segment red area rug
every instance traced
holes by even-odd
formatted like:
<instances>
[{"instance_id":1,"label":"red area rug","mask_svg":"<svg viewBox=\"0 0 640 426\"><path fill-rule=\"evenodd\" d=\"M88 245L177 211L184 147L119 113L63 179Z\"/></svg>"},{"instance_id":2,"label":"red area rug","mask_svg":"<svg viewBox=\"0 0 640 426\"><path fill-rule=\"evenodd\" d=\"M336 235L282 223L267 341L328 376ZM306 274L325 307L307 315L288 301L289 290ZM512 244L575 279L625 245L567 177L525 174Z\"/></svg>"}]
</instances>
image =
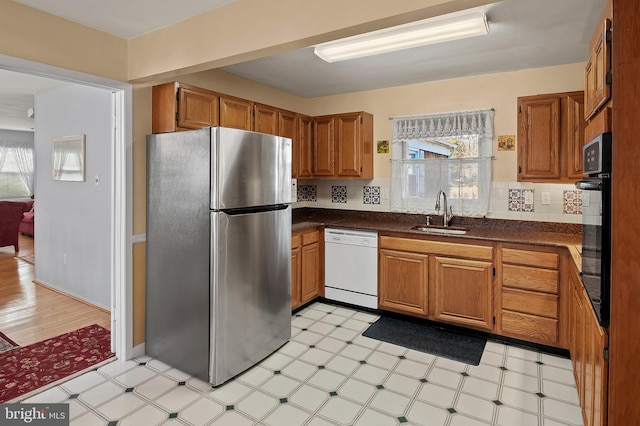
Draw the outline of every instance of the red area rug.
<instances>
[{"instance_id":1,"label":"red area rug","mask_svg":"<svg viewBox=\"0 0 640 426\"><path fill-rule=\"evenodd\" d=\"M84 370L114 356L110 349L110 332L101 326L95 324L41 342L0 353L0 402L8 401Z\"/></svg>"},{"instance_id":2,"label":"red area rug","mask_svg":"<svg viewBox=\"0 0 640 426\"><path fill-rule=\"evenodd\" d=\"M17 343L16 343L9 338L3 333L0 332L0 353L3 352L10 350L18 346Z\"/></svg>"}]
</instances>

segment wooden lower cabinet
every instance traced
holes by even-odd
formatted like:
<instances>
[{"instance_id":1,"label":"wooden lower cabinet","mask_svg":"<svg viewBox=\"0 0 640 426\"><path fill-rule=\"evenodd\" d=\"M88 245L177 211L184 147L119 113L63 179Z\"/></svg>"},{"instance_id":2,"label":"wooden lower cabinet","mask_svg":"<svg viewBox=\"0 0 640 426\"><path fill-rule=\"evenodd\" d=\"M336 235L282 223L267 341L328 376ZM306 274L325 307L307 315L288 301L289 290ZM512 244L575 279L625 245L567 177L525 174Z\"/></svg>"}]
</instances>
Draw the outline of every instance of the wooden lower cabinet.
<instances>
[{"instance_id":1,"label":"wooden lower cabinet","mask_svg":"<svg viewBox=\"0 0 640 426\"><path fill-rule=\"evenodd\" d=\"M437 256L433 256L432 261L433 266L430 279L430 289L432 293L432 316L434 320L442 321L480 329L493 330L493 262L462 259Z\"/></svg>"},{"instance_id":2,"label":"wooden lower cabinet","mask_svg":"<svg viewBox=\"0 0 640 426\"><path fill-rule=\"evenodd\" d=\"M493 331L493 247L416 239L381 236L379 244L379 308L435 320L489 331Z\"/></svg>"},{"instance_id":3,"label":"wooden lower cabinet","mask_svg":"<svg viewBox=\"0 0 640 426\"><path fill-rule=\"evenodd\" d=\"M560 297L561 293L560 254L554 249L535 249L530 246L509 246L499 248L500 258L499 267L501 308L498 317L498 332L504 335L546 345L566 347L565 339L562 333L561 320L564 310Z\"/></svg>"},{"instance_id":4,"label":"wooden lower cabinet","mask_svg":"<svg viewBox=\"0 0 640 426\"><path fill-rule=\"evenodd\" d=\"M570 349L577 389L583 416L583 422L585 426L606 426L607 402L608 364L606 353L608 346L608 336L606 330L599 325L589 299L582 285L580 278L576 269L572 267L569 276L569 285L571 289L570 320Z\"/></svg>"},{"instance_id":5,"label":"wooden lower cabinet","mask_svg":"<svg viewBox=\"0 0 640 426\"><path fill-rule=\"evenodd\" d=\"M292 234L292 287L291 296L293 309L319 296L323 296L323 264L321 231L318 229L314 229Z\"/></svg>"},{"instance_id":6,"label":"wooden lower cabinet","mask_svg":"<svg viewBox=\"0 0 640 426\"><path fill-rule=\"evenodd\" d=\"M379 249L379 308L427 317L428 313L428 254L414 253L383 249Z\"/></svg>"}]
</instances>

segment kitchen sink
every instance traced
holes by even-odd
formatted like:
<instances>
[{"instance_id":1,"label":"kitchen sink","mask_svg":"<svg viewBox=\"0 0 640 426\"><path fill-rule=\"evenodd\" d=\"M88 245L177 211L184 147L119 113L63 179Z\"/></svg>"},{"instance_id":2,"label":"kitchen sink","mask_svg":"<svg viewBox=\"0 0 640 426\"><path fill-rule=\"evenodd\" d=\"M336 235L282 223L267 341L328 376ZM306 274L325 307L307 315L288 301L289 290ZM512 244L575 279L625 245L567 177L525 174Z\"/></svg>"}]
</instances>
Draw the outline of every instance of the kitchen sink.
<instances>
[{"instance_id":1,"label":"kitchen sink","mask_svg":"<svg viewBox=\"0 0 640 426\"><path fill-rule=\"evenodd\" d=\"M446 227L434 225L417 225L410 228L413 230L420 231L425 233L443 235L462 235L467 233L469 229L458 227Z\"/></svg>"}]
</instances>

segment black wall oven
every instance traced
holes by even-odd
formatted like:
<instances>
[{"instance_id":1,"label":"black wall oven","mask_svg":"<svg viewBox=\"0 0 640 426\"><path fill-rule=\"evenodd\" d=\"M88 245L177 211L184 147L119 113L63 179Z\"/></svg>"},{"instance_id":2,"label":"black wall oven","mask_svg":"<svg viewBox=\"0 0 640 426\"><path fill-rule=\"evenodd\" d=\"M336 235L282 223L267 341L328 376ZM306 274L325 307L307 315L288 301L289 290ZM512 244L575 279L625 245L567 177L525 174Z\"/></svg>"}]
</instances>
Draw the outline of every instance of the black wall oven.
<instances>
[{"instance_id":1,"label":"black wall oven","mask_svg":"<svg viewBox=\"0 0 640 426\"><path fill-rule=\"evenodd\" d=\"M604 327L609 327L610 307L611 230L611 133L603 133L585 145L583 149L583 171L588 177L576 183L576 188L586 191L582 200L589 200L587 204L583 201L582 248L582 281L600 324Z\"/></svg>"}]
</instances>

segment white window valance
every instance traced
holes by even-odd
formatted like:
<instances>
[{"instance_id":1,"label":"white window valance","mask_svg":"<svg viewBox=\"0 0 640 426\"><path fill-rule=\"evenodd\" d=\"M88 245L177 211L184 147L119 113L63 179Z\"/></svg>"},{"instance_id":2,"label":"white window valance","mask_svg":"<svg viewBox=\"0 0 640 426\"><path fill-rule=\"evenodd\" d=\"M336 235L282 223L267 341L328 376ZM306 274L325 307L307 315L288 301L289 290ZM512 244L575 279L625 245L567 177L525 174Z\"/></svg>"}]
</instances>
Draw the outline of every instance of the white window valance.
<instances>
[{"instance_id":1,"label":"white window valance","mask_svg":"<svg viewBox=\"0 0 640 426\"><path fill-rule=\"evenodd\" d=\"M444 190L455 215L483 216L488 213L492 171L493 121L493 109L480 109L455 112L393 118L391 210L400 212L423 213L436 213L435 202L438 191ZM409 142L421 141L425 143L436 139L449 138L454 139L470 135L477 139L477 156L460 158L428 159L409 159Z\"/></svg>"}]
</instances>

